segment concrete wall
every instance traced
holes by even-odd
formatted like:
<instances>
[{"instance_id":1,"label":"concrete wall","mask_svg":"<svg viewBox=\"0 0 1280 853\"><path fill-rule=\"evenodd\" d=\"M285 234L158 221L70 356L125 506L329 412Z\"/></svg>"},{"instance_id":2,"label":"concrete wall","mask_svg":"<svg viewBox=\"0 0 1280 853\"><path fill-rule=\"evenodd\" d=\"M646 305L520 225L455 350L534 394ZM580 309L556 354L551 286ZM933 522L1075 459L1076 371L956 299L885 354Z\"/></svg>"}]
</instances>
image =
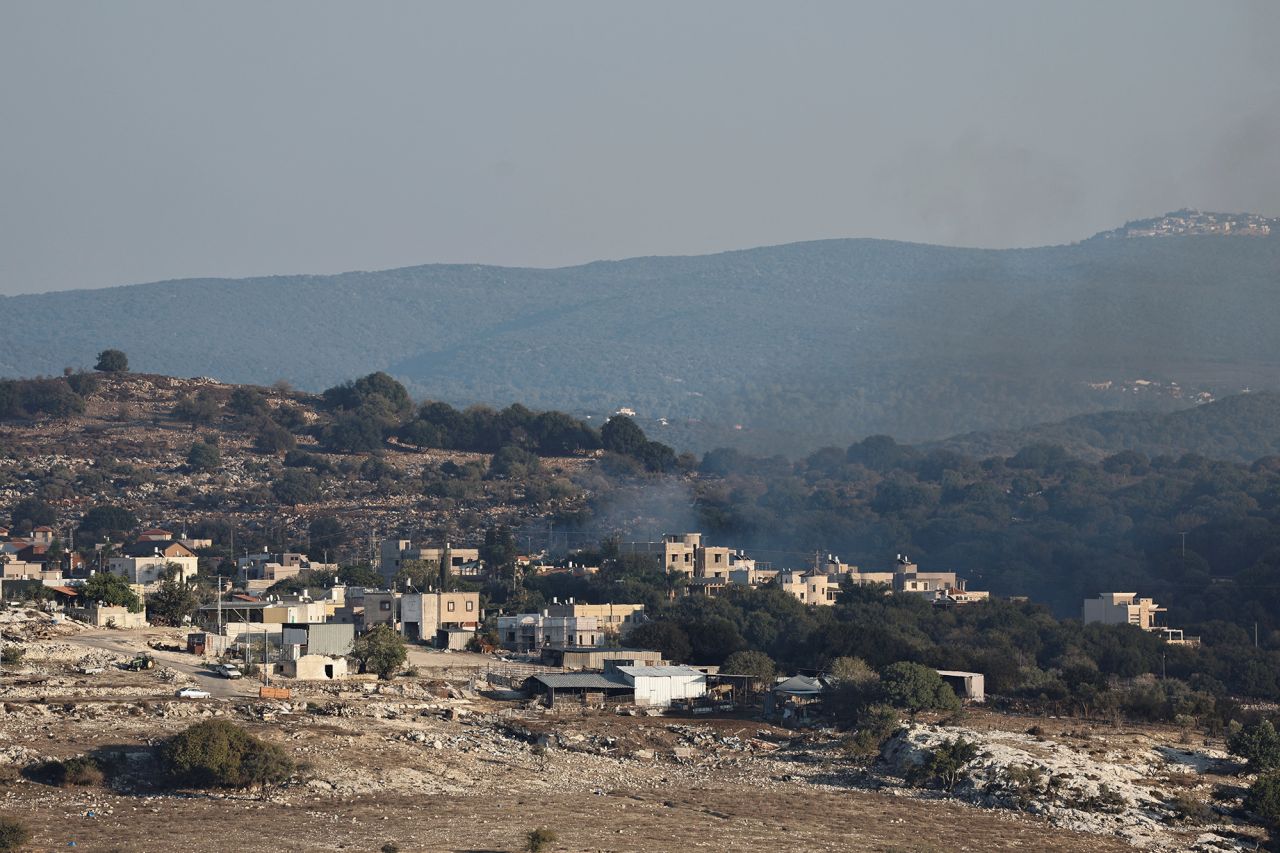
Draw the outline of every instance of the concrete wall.
<instances>
[{"instance_id":1,"label":"concrete wall","mask_svg":"<svg viewBox=\"0 0 1280 853\"><path fill-rule=\"evenodd\" d=\"M131 613L124 607L103 606L105 607L91 606L83 608L67 608L67 615L76 620L98 627L108 627L113 624L115 628L125 629L131 629L147 627L145 612Z\"/></svg>"}]
</instances>

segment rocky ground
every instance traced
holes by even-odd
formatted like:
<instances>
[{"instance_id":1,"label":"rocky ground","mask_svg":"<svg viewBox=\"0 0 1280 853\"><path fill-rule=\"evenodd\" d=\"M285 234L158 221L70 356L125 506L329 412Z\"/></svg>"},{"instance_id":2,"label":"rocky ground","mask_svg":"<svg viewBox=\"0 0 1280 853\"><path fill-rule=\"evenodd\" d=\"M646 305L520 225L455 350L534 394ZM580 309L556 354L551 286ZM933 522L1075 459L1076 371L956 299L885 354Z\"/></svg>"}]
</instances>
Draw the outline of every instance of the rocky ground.
<instances>
[{"instance_id":1,"label":"rocky ground","mask_svg":"<svg viewBox=\"0 0 1280 853\"><path fill-rule=\"evenodd\" d=\"M249 695L190 702L173 696L185 677L176 665L133 674L112 666L127 655L89 645L97 633L10 612L0 631L28 653L0 679L0 813L18 815L35 831L35 847L133 851L206 850L377 850L389 841L402 850L517 850L530 829L546 825L560 836L555 849L577 851L758 850L762 844L807 850L1123 850L1250 850L1258 838L1226 814L1209 810L1190 821L1173 799L1178 795L1208 803L1210 786L1232 783L1234 769L1217 746L1178 744L1178 731L1128 729L974 712L958 724L912 724L885 746L884 759L867 768L845 756L834 733L796 733L745 716L698 720L625 715L581 708L551 712L523 702L497 701L474 689L476 657L418 653L419 676L389 683L300 684L289 702L263 702ZM216 716L232 719L289 750L300 764L296 779L279 790L254 793L173 793L156 786L151 747L195 721ZM980 753L953 795L904 786L902 778L927 749L956 736L976 742ZM87 753L105 757L121 768L107 787L55 788L22 777L21 769L51 757L64 758ZM1010 785L1009 767L1040 767L1044 790Z\"/></svg>"},{"instance_id":2,"label":"rocky ground","mask_svg":"<svg viewBox=\"0 0 1280 853\"><path fill-rule=\"evenodd\" d=\"M65 537L88 508L103 501L126 507L145 523L165 524L176 531L210 517L236 526L241 537L304 540L308 521L323 515L338 515L354 530L395 531L410 517L418 527L470 529L488 523L521 524L558 510L570 509L587 499L585 490L546 507L514 503L499 483L485 483L483 494L471 500L425 500L417 480L446 462L488 464L488 455L439 450L423 451L391 441L378 457L398 473L394 481L367 482L356 472L326 476L321 500L296 506L282 506L265 492L281 472L279 455L254 451L252 433L225 413L197 427L171 417L175 402L208 389L224 401L235 387L205 378L188 379L150 374L101 374L101 387L87 398L85 412L59 420L0 423L0 507L34 495L45 497L58 511L57 529ZM317 398L280 388L258 388L270 408L293 407L307 424L321 419ZM216 435L223 462L216 472L190 472L184 465L192 443ZM580 456L544 460L546 476L577 481L594 462ZM318 455L335 466L360 464L364 457L324 453L313 436L298 434L298 449ZM108 483L87 488L79 478L91 471L105 473ZM363 545L345 557L364 557Z\"/></svg>"}]
</instances>

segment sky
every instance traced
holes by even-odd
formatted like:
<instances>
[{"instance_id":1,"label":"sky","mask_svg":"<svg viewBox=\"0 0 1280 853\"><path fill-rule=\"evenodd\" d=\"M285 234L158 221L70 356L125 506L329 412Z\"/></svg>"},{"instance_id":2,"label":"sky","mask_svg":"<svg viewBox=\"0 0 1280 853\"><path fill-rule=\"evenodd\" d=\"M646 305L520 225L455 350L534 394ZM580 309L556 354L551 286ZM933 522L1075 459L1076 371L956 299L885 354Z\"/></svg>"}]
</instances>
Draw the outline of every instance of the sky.
<instances>
[{"instance_id":1,"label":"sky","mask_svg":"<svg viewBox=\"0 0 1280 853\"><path fill-rule=\"evenodd\" d=\"M812 239L870 237L996 248L1071 242L1134 219L1184 207L1280 214L1280 2L1124 2L674 2L614 3L233 2L0 0L0 295L110 286L175 278L337 272L441 262L547 266L656 254L694 254Z\"/></svg>"}]
</instances>

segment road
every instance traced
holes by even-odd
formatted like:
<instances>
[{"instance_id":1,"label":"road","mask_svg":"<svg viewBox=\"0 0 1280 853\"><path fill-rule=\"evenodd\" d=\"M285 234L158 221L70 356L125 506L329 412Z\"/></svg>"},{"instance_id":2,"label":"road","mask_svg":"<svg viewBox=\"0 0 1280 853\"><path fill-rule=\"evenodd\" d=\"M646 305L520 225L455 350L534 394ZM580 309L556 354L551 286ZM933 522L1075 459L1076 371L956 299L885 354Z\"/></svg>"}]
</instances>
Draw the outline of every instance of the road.
<instances>
[{"instance_id":1,"label":"road","mask_svg":"<svg viewBox=\"0 0 1280 853\"><path fill-rule=\"evenodd\" d=\"M258 680L251 678L231 680L213 672L212 664L200 657L184 653L151 650L146 644L147 640L156 635L145 631L125 631L112 629L86 631L65 637L66 642L125 655L134 655L144 652L148 653L158 662L193 678L199 688L206 690L215 698L227 699L257 696Z\"/></svg>"}]
</instances>

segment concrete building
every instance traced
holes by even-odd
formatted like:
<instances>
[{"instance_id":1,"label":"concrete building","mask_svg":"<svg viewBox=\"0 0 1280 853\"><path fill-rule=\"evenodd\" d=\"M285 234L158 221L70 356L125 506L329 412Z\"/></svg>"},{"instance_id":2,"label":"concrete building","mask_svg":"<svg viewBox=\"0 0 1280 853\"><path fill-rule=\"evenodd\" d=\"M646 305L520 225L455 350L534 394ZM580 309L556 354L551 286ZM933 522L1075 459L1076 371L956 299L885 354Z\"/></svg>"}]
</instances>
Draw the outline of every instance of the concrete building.
<instances>
[{"instance_id":1,"label":"concrete building","mask_svg":"<svg viewBox=\"0 0 1280 853\"><path fill-rule=\"evenodd\" d=\"M310 560L306 554L285 552L273 553L265 551L257 554L248 555L237 560L237 581L247 589L264 590L279 581L293 577L301 572L310 570L337 571L339 565L331 563L321 563Z\"/></svg>"},{"instance_id":2,"label":"concrete building","mask_svg":"<svg viewBox=\"0 0 1280 853\"><path fill-rule=\"evenodd\" d=\"M109 558L109 569L112 573L120 575L131 583L146 585L158 584L172 568L176 568L177 578L184 582L195 579L198 569L198 559L192 551L174 540L136 542L123 547L121 555Z\"/></svg>"},{"instance_id":3,"label":"concrete building","mask_svg":"<svg viewBox=\"0 0 1280 853\"><path fill-rule=\"evenodd\" d=\"M438 566L446 550L449 556L450 568L452 573L457 576L479 575L480 567L479 549L473 548L461 548L446 543L442 545L423 545L415 546L410 539L383 539L380 544L380 555L379 570L388 588L405 561L421 561L434 563Z\"/></svg>"},{"instance_id":4,"label":"concrete building","mask_svg":"<svg viewBox=\"0 0 1280 853\"><path fill-rule=\"evenodd\" d=\"M1096 623L1111 625L1132 625L1146 631L1158 634L1170 643L1177 644L1198 645L1199 637L1186 638L1182 629L1170 628L1160 623L1167 608L1158 605L1150 598L1138 598L1136 592L1113 592L1100 594L1097 598L1084 600L1082 610L1082 620L1085 624Z\"/></svg>"},{"instance_id":5,"label":"concrete building","mask_svg":"<svg viewBox=\"0 0 1280 853\"><path fill-rule=\"evenodd\" d=\"M600 645L605 637L594 616L550 616L545 611L541 613L524 614L498 617L497 624L500 641L505 648L519 652L538 651L548 646L556 648L594 646Z\"/></svg>"},{"instance_id":6,"label":"concrete building","mask_svg":"<svg viewBox=\"0 0 1280 853\"><path fill-rule=\"evenodd\" d=\"M596 619L599 629L606 634L613 634L619 638L624 637L636 626L645 621L644 604L624 603L590 604L578 603L572 598L565 602L554 601L545 608L545 614L554 617L592 617Z\"/></svg>"},{"instance_id":7,"label":"concrete building","mask_svg":"<svg viewBox=\"0 0 1280 853\"><path fill-rule=\"evenodd\" d=\"M985 676L981 673L960 671L936 670L947 684L951 686L957 697L969 701L980 703L985 701Z\"/></svg>"},{"instance_id":8,"label":"concrete building","mask_svg":"<svg viewBox=\"0 0 1280 853\"><path fill-rule=\"evenodd\" d=\"M618 648L590 647L543 647L540 661L545 665L564 668L570 670L603 670L606 666L606 662L612 661L618 666L660 666L665 663L659 651Z\"/></svg>"},{"instance_id":9,"label":"concrete building","mask_svg":"<svg viewBox=\"0 0 1280 853\"><path fill-rule=\"evenodd\" d=\"M348 663L346 657L333 657L321 655L305 655L297 658L286 658L280 665L280 671L283 676L300 680L341 680L348 676Z\"/></svg>"},{"instance_id":10,"label":"concrete building","mask_svg":"<svg viewBox=\"0 0 1280 853\"><path fill-rule=\"evenodd\" d=\"M122 606L108 606L94 603L81 607L67 607L66 614L71 618L98 628L112 627L122 629L133 629L147 627L146 612L140 611L135 613Z\"/></svg>"},{"instance_id":11,"label":"concrete building","mask_svg":"<svg viewBox=\"0 0 1280 853\"><path fill-rule=\"evenodd\" d=\"M407 639L442 645L449 638L440 636L460 629L472 632L478 629L484 618L484 613L480 606L479 592L429 592L425 593L405 593L400 596L400 629Z\"/></svg>"}]
</instances>

